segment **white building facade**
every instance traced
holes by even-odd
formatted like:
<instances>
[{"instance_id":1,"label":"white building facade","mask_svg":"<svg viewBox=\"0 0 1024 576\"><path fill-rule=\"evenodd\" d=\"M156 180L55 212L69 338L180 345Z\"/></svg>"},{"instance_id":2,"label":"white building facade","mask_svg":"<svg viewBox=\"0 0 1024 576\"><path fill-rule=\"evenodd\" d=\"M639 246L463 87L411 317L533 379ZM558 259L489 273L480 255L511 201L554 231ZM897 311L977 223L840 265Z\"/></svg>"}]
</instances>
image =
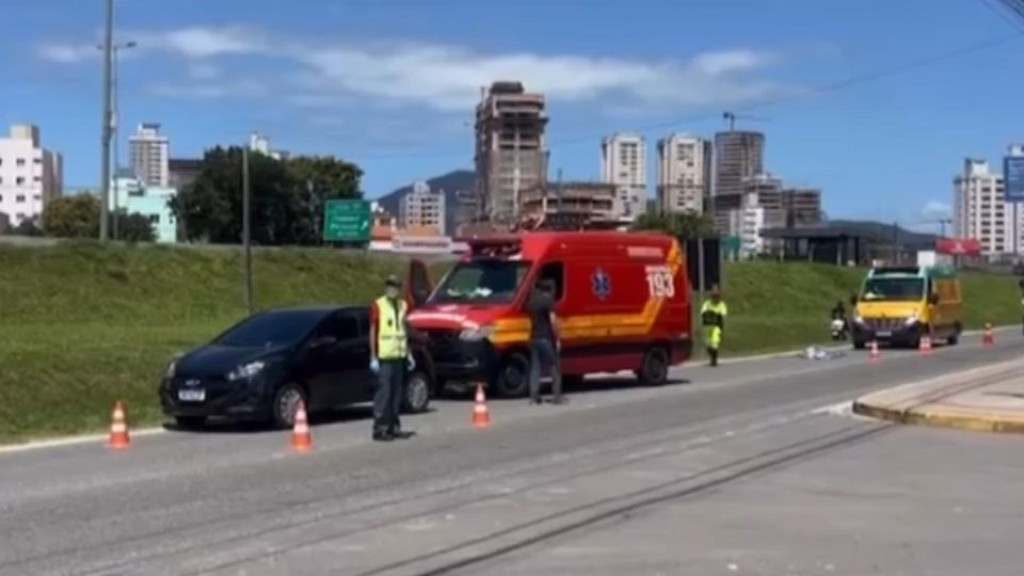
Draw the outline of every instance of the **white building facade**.
<instances>
[{"instance_id":1,"label":"white building facade","mask_svg":"<svg viewBox=\"0 0 1024 576\"><path fill-rule=\"evenodd\" d=\"M625 222L631 222L646 211L647 191L647 176L646 145L643 137L637 134L627 133L617 133L604 139L602 143L602 178L603 182L615 185L617 189L614 210L616 218Z\"/></svg>"},{"instance_id":2,"label":"white building facade","mask_svg":"<svg viewBox=\"0 0 1024 576\"><path fill-rule=\"evenodd\" d=\"M704 200L709 192L711 169L711 143L702 138L683 133L676 133L658 141L658 176L657 197L660 208L667 212L681 212L704 213Z\"/></svg>"},{"instance_id":3,"label":"white building facade","mask_svg":"<svg viewBox=\"0 0 1024 576\"><path fill-rule=\"evenodd\" d=\"M160 125L153 123L145 123L138 126L136 133L130 137L130 151L132 172L144 185L166 187L170 186L170 146L168 138L160 134Z\"/></svg>"},{"instance_id":4,"label":"white building facade","mask_svg":"<svg viewBox=\"0 0 1024 576\"><path fill-rule=\"evenodd\" d=\"M9 137L0 139L0 213L7 216L3 219L14 228L26 220L38 220L48 202L61 196L63 191L63 160L60 154L42 148L39 129L32 125L16 125L11 127Z\"/></svg>"},{"instance_id":5,"label":"white building facade","mask_svg":"<svg viewBox=\"0 0 1024 576\"><path fill-rule=\"evenodd\" d=\"M416 182L409 193L405 194L400 201L398 223L403 230L417 230L427 229L436 230L437 234L442 236L446 234L445 225L445 195L443 191L432 191L425 182Z\"/></svg>"},{"instance_id":6,"label":"white building facade","mask_svg":"<svg viewBox=\"0 0 1024 576\"><path fill-rule=\"evenodd\" d=\"M954 178L954 212L953 219L954 237L975 239L980 242L982 253L988 256L995 256L1003 254L1024 253L1024 243L1021 232L1024 221L1024 207L1006 203L1003 175L992 171L988 162L982 159L968 158L964 160L963 172Z\"/></svg>"},{"instance_id":7,"label":"white building facade","mask_svg":"<svg viewBox=\"0 0 1024 576\"><path fill-rule=\"evenodd\" d=\"M249 147L250 151L258 152L279 161L287 160L290 155L287 151L272 149L269 138L257 132L253 132L250 136L250 142Z\"/></svg>"}]
</instances>

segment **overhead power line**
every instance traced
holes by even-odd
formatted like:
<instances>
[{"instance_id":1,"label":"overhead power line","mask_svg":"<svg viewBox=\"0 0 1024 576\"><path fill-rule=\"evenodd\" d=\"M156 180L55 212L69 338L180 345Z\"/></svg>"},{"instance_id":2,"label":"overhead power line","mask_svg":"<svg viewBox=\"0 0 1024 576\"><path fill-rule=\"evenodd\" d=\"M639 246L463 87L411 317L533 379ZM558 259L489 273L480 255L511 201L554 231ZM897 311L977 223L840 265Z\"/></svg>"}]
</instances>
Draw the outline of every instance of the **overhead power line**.
<instances>
[{"instance_id":1,"label":"overhead power line","mask_svg":"<svg viewBox=\"0 0 1024 576\"><path fill-rule=\"evenodd\" d=\"M744 112L782 104L812 96L828 94L845 89L896 76L999 46L1021 38L1021 33L991 39L915 60L867 74L855 76L836 82L800 91L794 94L767 99L734 109L738 112ZM683 125L715 120L721 118L721 111L711 111L663 122L636 127L635 130L646 131L674 128ZM465 155L467 151L451 149L447 151L395 153L371 153L357 155L361 159L412 158L440 158ZM599 139L605 135L592 133L550 141L549 146L569 145ZM1000 0L1001 2L1019 5L1024 20L1024 1Z\"/></svg>"}]
</instances>

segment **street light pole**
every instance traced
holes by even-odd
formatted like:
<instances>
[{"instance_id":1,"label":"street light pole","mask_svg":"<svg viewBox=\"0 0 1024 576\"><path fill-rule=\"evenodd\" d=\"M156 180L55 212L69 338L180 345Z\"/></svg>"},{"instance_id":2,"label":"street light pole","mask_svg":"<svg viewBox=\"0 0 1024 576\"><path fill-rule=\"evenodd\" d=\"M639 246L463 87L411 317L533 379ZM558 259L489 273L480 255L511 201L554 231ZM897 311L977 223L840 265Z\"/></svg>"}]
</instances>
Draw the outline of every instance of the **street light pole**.
<instances>
[{"instance_id":1,"label":"street light pole","mask_svg":"<svg viewBox=\"0 0 1024 576\"><path fill-rule=\"evenodd\" d=\"M253 311L253 291L251 240L251 195L249 157L249 146L242 146L242 159L243 207L243 238L244 260L245 290L245 299L247 312L251 315Z\"/></svg>"},{"instance_id":2,"label":"street light pole","mask_svg":"<svg viewBox=\"0 0 1024 576\"><path fill-rule=\"evenodd\" d=\"M103 91L101 133L101 199L100 242L108 241L110 185L111 132L112 101L111 95L112 89L112 71L114 0L105 0L105 30L103 48Z\"/></svg>"},{"instance_id":3,"label":"street light pole","mask_svg":"<svg viewBox=\"0 0 1024 576\"><path fill-rule=\"evenodd\" d=\"M113 60L112 73L112 83L113 102L111 118L111 127L113 146L112 165L111 169L114 179L117 179L120 165L119 144L120 107L119 94L119 54L121 50L136 48L137 43L133 41L112 46L112 56ZM120 189L115 184L113 201L112 238L116 241L119 237L119 213Z\"/></svg>"}]
</instances>

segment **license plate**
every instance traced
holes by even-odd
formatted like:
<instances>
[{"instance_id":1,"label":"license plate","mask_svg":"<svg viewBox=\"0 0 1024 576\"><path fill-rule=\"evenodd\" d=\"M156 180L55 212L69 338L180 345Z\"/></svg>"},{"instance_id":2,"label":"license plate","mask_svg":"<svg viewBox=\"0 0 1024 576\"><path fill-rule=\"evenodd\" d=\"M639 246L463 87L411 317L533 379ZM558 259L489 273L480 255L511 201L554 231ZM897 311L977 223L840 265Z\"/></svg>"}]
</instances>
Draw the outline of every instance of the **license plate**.
<instances>
[{"instance_id":1,"label":"license plate","mask_svg":"<svg viewBox=\"0 0 1024 576\"><path fill-rule=\"evenodd\" d=\"M178 395L179 401L200 402L205 401L206 395L205 390L200 389L198 390L179 390Z\"/></svg>"},{"instance_id":2,"label":"license plate","mask_svg":"<svg viewBox=\"0 0 1024 576\"><path fill-rule=\"evenodd\" d=\"M877 337L884 338L891 337L893 332L889 331L878 331L876 335Z\"/></svg>"}]
</instances>

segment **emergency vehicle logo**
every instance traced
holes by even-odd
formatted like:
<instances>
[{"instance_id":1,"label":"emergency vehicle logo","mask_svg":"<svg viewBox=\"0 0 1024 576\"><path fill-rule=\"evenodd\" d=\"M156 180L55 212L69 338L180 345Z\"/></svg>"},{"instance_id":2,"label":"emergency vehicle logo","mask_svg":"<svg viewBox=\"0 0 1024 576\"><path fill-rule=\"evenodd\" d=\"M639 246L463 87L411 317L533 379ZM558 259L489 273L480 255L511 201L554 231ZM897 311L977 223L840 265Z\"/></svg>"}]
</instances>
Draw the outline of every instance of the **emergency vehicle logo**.
<instances>
[{"instance_id":1,"label":"emergency vehicle logo","mask_svg":"<svg viewBox=\"0 0 1024 576\"><path fill-rule=\"evenodd\" d=\"M606 299L610 295L611 289L611 283L609 275L603 269L597 268L592 275L592 291L595 296L602 300Z\"/></svg>"}]
</instances>

